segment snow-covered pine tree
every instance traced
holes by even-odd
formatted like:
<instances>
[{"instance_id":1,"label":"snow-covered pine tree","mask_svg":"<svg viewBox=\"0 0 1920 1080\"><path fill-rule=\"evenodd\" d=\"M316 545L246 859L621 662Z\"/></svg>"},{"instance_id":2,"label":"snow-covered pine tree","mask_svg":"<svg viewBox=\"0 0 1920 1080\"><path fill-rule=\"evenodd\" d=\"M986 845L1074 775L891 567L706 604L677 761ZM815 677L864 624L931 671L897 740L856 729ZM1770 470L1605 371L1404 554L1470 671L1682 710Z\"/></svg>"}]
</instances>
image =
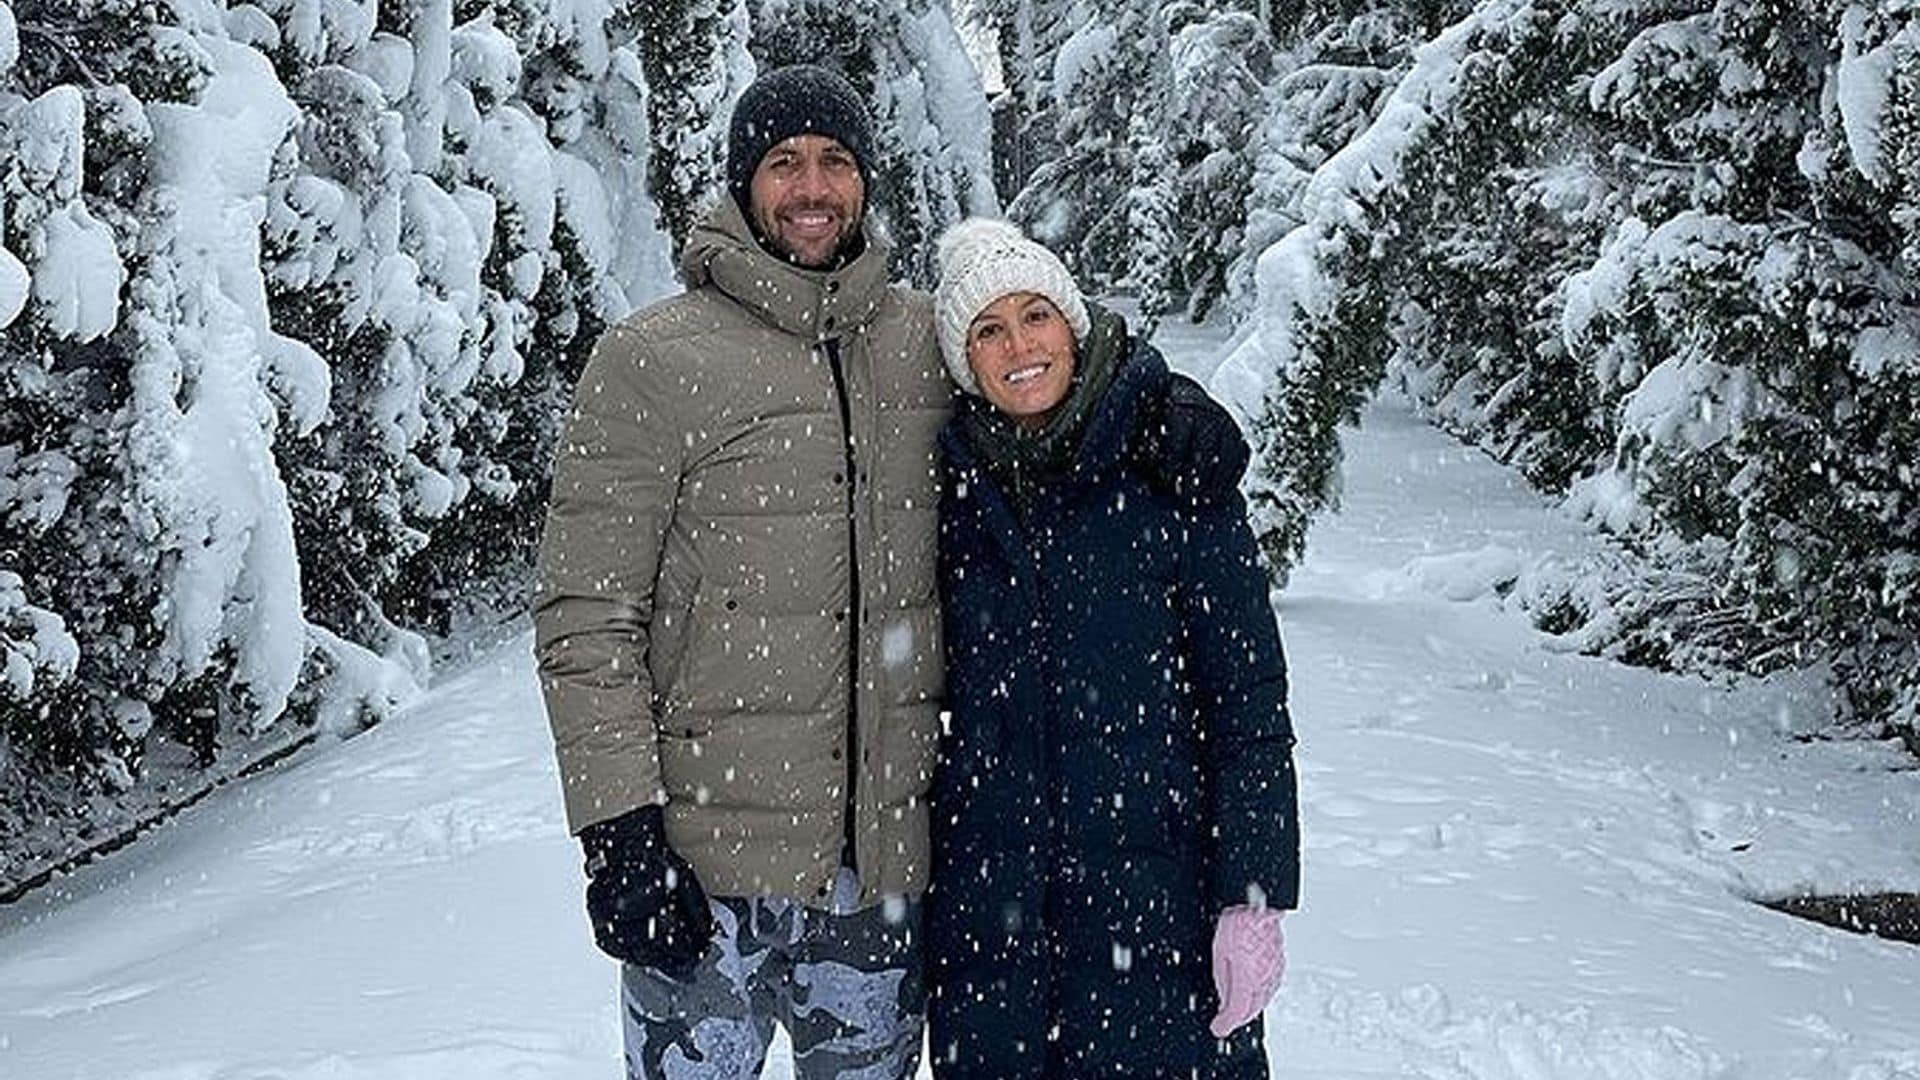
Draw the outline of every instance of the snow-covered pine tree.
<instances>
[{"instance_id":1,"label":"snow-covered pine tree","mask_svg":"<svg viewBox=\"0 0 1920 1080\"><path fill-rule=\"evenodd\" d=\"M272 227L276 318L324 340L340 399L331 423L285 455L289 477L303 497L303 558L343 569L313 590L315 619L346 637L386 650L419 650L395 624L442 630L462 611L512 608L526 586L553 439L572 379L598 329L663 287L666 255L643 190L647 148L644 87L623 9L525 3L474 6L459 26L449 0L420 0L383 9L384 24L346 41L338 57L299 83L312 89L299 162L279 187Z\"/></svg>"},{"instance_id":2,"label":"snow-covered pine tree","mask_svg":"<svg viewBox=\"0 0 1920 1080\"><path fill-rule=\"evenodd\" d=\"M1370 124L1389 90L1406 74L1414 47L1425 40L1420 27L1422 17L1462 16L1470 4L1457 0L1447 4L1368 3L1361 0L1274 5L1272 12L1276 48L1265 113L1249 148L1250 166L1243 241L1227 269L1226 294L1230 309L1239 316L1250 314L1256 303L1255 268L1261 254L1304 220L1300 199L1313 173Z\"/></svg>"},{"instance_id":3,"label":"snow-covered pine tree","mask_svg":"<svg viewBox=\"0 0 1920 1080\"><path fill-rule=\"evenodd\" d=\"M1164 89L1156 86L1134 115L1150 117L1160 144L1141 151L1155 158L1154 171L1166 170L1177 197L1177 219L1180 223L1179 280L1187 317L1196 322L1206 318L1226 291L1229 268L1245 247L1244 229L1254 174L1253 143L1268 107L1266 86L1273 76L1273 48L1265 27L1254 14L1239 10L1209 11L1199 3L1187 2L1168 5L1163 14L1170 37ZM1149 308L1143 289L1142 308Z\"/></svg>"},{"instance_id":4,"label":"snow-covered pine tree","mask_svg":"<svg viewBox=\"0 0 1920 1080\"><path fill-rule=\"evenodd\" d=\"M1823 53L1815 13L1799 6L1738 3L1594 8L1587 21L1616 32L1596 35L1585 107L1563 110L1566 128L1589 131L1610 197L1600 220L1608 230L1592 264L1566 276L1551 305L1561 332L1541 342L1541 354L1574 358L1603 404L1605 447L1573 487L1574 505L1655 558L1654 586L1618 586L1585 617L1612 627L1597 646L1652 662L1767 668L1826 653L1846 632L1837 627L1825 646L1811 616L1827 598L1782 591L1777 574L1801 544L1785 542L1811 502L1790 509L1785 520L1753 520L1766 501L1752 495L1784 483L1810 501L1801 477L1820 472L1827 405L1804 401L1811 377L1824 395L1844 388L1833 376L1834 348L1851 340L1849 306L1875 292L1874 275L1848 243L1839 251L1808 200L1806 149L1816 145ZM1538 439L1551 416L1521 419ZM1816 589L1846 589L1826 575Z\"/></svg>"},{"instance_id":5,"label":"snow-covered pine tree","mask_svg":"<svg viewBox=\"0 0 1920 1080\"><path fill-rule=\"evenodd\" d=\"M1059 153L1050 93L1053 54L1073 31L1069 21L1069 0L971 0L956 6L956 17L986 33L992 42L1005 88L1003 101L995 105L1011 114L1002 129L1004 137L993 149L1001 201L1010 204L1029 182L1036 168Z\"/></svg>"},{"instance_id":6,"label":"snow-covered pine tree","mask_svg":"<svg viewBox=\"0 0 1920 1080\"><path fill-rule=\"evenodd\" d=\"M648 182L676 251L711 198L724 187L727 121L734 101L753 75L753 64L745 46L748 27L745 0L668 0L637 5L638 51L648 90L648 120L653 135Z\"/></svg>"},{"instance_id":7,"label":"snow-covered pine tree","mask_svg":"<svg viewBox=\"0 0 1920 1080\"><path fill-rule=\"evenodd\" d=\"M1126 193L1136 180L1130 150L1131 117L1143 86L1153 84L1148 74L1168 63L1153 30L1159 5L1145 0L1110 6L1075 0L1056 25L1072 28L1069 36L1035 58L1047 69L1045 107L1052 115L1030 121L1054 136L1025 186L1007 207L1009 217L1058 254L1086 288L1107 292L1131 277L1136 249Z\"/></svg>"},{"instance_id":8,"label":"snow-covered pine tree","mask_svg":"<svg viewBox=\"0 0 1920 1080\"><path fill-rule=\"evenodd\" d=\"M1729 211L1751 226L1759 249L1737 287L1750 309L1715 324L1716 338L1744 339L1755 399L1749 422L1733 430L1731 556L1757 622L1793 647L1795 659L1830 657L1843 706L1852 717L1901 736L1920 754L1920 486L1914 468L1920 452L1920 279L1912 257L1914 174L1891 166L1915 160L1916 73L1920 73L1920 10L1896 0L1871 5L1828 3L1812 9L1770 0L1716 6L1713 27L1729 57L1726 69L1749 77L1723 79L1710 118L1731 113Z\"/></svg>"},{"instance_id":9,"label":"snow-covered pine tree","mask_svg":"<svg viewBox=\"0 0 1920 1080\"><path fill-rule=\"evenodd\" d=\"M115 32L110 12L92 6L0 5L0 329L0 595L0 793L0 834L17 839L0 851L0 870L10 870L28 851L58 849L80 798L123 786L139 763L153 684L144 669L144 651L156 644L160 573L150 550L139 544L117 432L124 429L127 398L124 353L111 339L120 322L124 248L132 248L130 205L112 204L88 136L124 154L125 175L139 175L144 149L142 124L114 126L116 93L84 91L141 49L140 35ZM87 114L90 99L97 109L90 133Z\"/></svg>"},{"instance_id":10,"label":"snow-covered pine tree","mask_svg":"<svg viewBox=\"0 0 1920 1080\"><path fill-rule=\"evenodd\" d=\"M634 306L616 275L617 237L628 236L633 249L661 246L648 208L638 209L626 190L616 198L606 183L637 186L647 166L643 143L626 132L607 132L605 124L634 124L642 107L632 97L638 69L630 17L611 5L582 6L545 0L503 2L459 8L471 17L451 30L446 137L440 170L457 184L486 195L486 231L478 237L477 261L460 261L463 290L476 286L459 373L466 380L458 421L448 426L441 464L450 479L442 520L406 562L397 612L423 628L442 632L468 614L512 612L524 601L543 513L551 454L572 385L599 330Z\"/></svg>"},{"instance_id":11,"label":"snow-covered pine tree","mask_svg":"<svg viewBox=\"0 0 1920 1080\"><path fill-rule=\"evenodd\" d=\"M867 99L875 124L876 149L870 207L896 244L895 268L918 284L931 285L937 270L935 239L946 226L970 214L990 214L998 207L991 167L991 118L983 91L943 0L882 3L872 0L755 0L749 48L763 70L798 62L818 62L840 71Z\"/></svg>"},{"instance_id":12,"label":"snow-covered pine tree","mask_svg":"<svg viewBox=\"0 0 1920 1080\"><path fill-rule=\"evenodd\" d=\"M312 355L268 329L253 247L269 162L289 126L291 109L260 56L230 42L217 12L108 0L10 5L17 34L0 101L7 152L5 238L30 273L30 306L11 321L0 356L10 390L4 426L10 477L4 548L24 556L17 572L45 678L10 680L4 815L33 825L7 834L5 874L58 858L78 834L130 797L152 754L174 746L202 765L213 762L227 738L258 730L283 712L306 655L287 501L270 458L275 431L313 425L327 403Z\"/></svg>"},{"instance_id":13,"label":"snow-covered pine tree","mask_svg":"<svg viewBox=\"0 0 1920 1080\"><path fill-rule=\"evenodd\" d=\"M9 650L30 663L10 685L6 735L25 783L5 789L29 804L51 795L42 808L51 819L63 817L78 796L123 788L139 768L153 703L165 692L165 677L148 663L164 632L165 554L152 543L153 521L124 446L136 388L127 378L130 336L123 303L127 259L138 243L138 211L151 136L146 115L121 80L138 71L148 91L190 98L207 73L186 51L165 45L132 16L132 4L15 4L14 62L0 91L0 125L6 209L1 245L19 253L32 282L0 348L8 390L4 407L6 569L21 578L12 607L33 629Z\"/></svg>"},{"instance_id":14,"label":"snow-covered pine tree","mask_svg":"<svg viewBox=\"0 0 1920 1080\"><path fill-rule=\"evenodd\" d=\"M1005 108L1015 113L999 148L1001 175L1019 188L1009 202L1007 215L1057 251L1090 289L1134 291L1149 322L1183 303L1194 318L1204 317L1225 288L1228 267L1241 252L1240 229L1253 172L1246 151L1259 126L1272 49L1259 18L1228 2L1094 4L1081 0L981 0L966 7L966 17L992 34L1007 87Z\"/></svg>"},{"instance_id":15,"label":"snow-covered pine tree","mask_svg":"<svg viewBox=\"0 0 1920 1080\"><path fill-rule=\"evenodd\" d=\"M323 424L278 440L279 465L294 499L296 536L301 564L331 568L303 584L303 603L310 622L348 640L384 649L397 633L388 614L403 560L424 546L450 486L434 462L448 448L450 419L465 385L443 374L457 364L462 343L461 298L470 319L477 295L455 298L422 270L438 251L466 249L466 263L478 260L472 226L463 217L431 223L435 246L417 244L426 190L417 188L407 116L402 110L418 66L433 66L404 34L421 32L425 11L405 4L389 11L383 28L369 17L316 19L312 10L293 5L273 8L248 26L248 43L274 57L278 75L300 108L301 118L270 186L263 258L275 328L308 344L326 361L331 406Z\"/></svg>"},{"instance_id":16,"label":"snow-covered pine tree","mask_svg":"<svg viewBox=\"0 0 1920 1080\"><path fill-rule=\"evenodd\" d=\"M147 515L164 574L161 645L149 658L149 674L168 689L154 707L159 730L175 729L208 767L286 718L311 652L320 646L306 631L292 500L274 459L277 440L312 433L328 414L331 384L324 362L311 348L272 329L261 265L262 216L277 162L288 152L300 112L264 54L233 39L221 19L197 10L177 25L153 24L147 31L196 64L204 74L190 102L146 101L153 133L137 265L128 287L134 394L126 446L134 497ZM376 692L345 679L337 687L351 710ZM352 31L329 22L313 38ZM339 641L359 660L365 651Z\"/></svg>"},{"instance_id":17,"label":"snow-covered pine tree","mask_svg":"<svg viewBox=\"0 0 1920 1080\"><path fill-rule=\"evenodd\" d=\"M440 625L463 604L516 596L537 534L548 459L569 383L598 327L670 287L667 247L647 193L646 89L625 8L530 1L456 10L451 0L384 5L277 0L221 11L128 0L60 0L0 9L0 371L0 617L7 675L0 701L5 824L4 879L56 859L78 833L123 822L177 781L184 790L311 725L350 726L393 707L425 667L425 642L402 625ZM170 763L164 777L142 766L159 754Z\"/></svg>"},{"instance_id":18,"label":"snow-covered pine tree","mask_svg":"<svg viewBox=\"0 0 1920 1080\"><path fill-rule=\"evenodd\" d=\"M1467 439L1479 440L1548 491L1561 491L1609 448L1611 430L1593 374L1573 359L1558 338L1553 299L1560 282L1592 259L1603 239L1618 197L1593 149L1592 124L1583 122L1586 81L1578 76L1624 41L1570 13L1548 40L1535 36L1532 52L1507 51L1477 58L1475 93L1463 95L1447 120L1414 150L1420 189L1395 216L1412 215L1390 257L1398 267L1393 328L1395 373L1436 422Z\"/></svg>"},{"instance_id":19,"label":"snow-covered pine tree","mask_svg":"<svg viewBox=\"0 0 1920 1080\"><path fill-rule=\"evenodd\" d=\"M1898 156L1899 69L1914 40L1900 5L1799 5L1753 1L1692 4L1662 11L1595 77L1592 98L1632 195L1596 264L1569 279L1562 321L1568 346L1592 364L1617 401L1614 457L1575 490L1598 519L1630 536L1682 543L1715 584L1702 607L1714 620L1743 627L1742 641L1721 651L1724 661L1756 669L1816 659L1830 659L1849 712L1913 737L1911 567L1919 541L1909 461L1913 453L1915 278L1902 253L1900 180L1882 171L1883 155ZM1689 619L1656 619L1650 633L1695 649Z\"/></svg>"},{"instance_id":20,"label":"snow-covered pine tree","mask_svg":"<svg viewBox=\"0 0 1920 1080\"><path fill-rule=\"evenodd\" d=\"M1126 230L1131 242L1124 283L1137 297L1141 319L1134 332L1150 337L1163 316L1172 309L1186 291L1183 235L1178 218L1183 192L1169 144L1178 125L1190 119L1169 106L1174 84L1167 67L1163 65L1145 70L1139 98L1127 119L1126 154L1131 176L1125 192ZM1148 24L1147 52L1165 52L1168 28L1157 14Z\"/></svg>"},{"instance_id":21,"label":"snow-covered pine tree","mask_svg":"<svg viewBox=\"0 0 1920 1080\"><path fill-rule=\"evenodd\" d=\"M1476 174L1475 125L1542 90L1551 75L1557 5L1553 0L1486 0L1470 15L1418 49L1371 124L1320 166L1296 196L1300 223L1260 255L1255 266L1259 300L1250 334L1216 377L1215 387L1248 417L1256 446L1247 489L1256 531L1275 574L1283 578L1302 552L1311 518L1338 502L1339 425L1352 422L1384 373L1409 313L1402 302L1409 275L1419 272L1420 241L1449 185Z\"/></svg>"},{"instance_id":22,"label":"snow-covered pine tree","mask_svg":"<svg viewBox=\"0 0 1920 1080\"><path fill-rule=\"evenodd\" d=\"M1746 0L1483 0L1469 17L1423 46L1369 128L1323 164L1294 197L1299 225L1258 257L1255 331L1216 382L1250 412L1261 448L1251 492L1268 549L1283 566L1336 489L1334 424L1347 420L1389 352L1408 387L1443 422L1517 465L1639 551L1644 570L1596 589L1526 590L1542 616L1587 646L1645 662L1765 668L1815 659L1831 660L1850 713L1915 739L1915 583L1920 531L1912 469L1920 315L1916 312L1911 177L1887 163L1912 160L1915 34L1908 5Z\"/></svg>"},{"instance_id":23,"label":"snow-covered pine tree","mask_svg":"<svg viewBox=\"0 0 1920 1080\"><path fill-rule=\"evenodd\" d=\"M1894 262L1908 287L1905 312L1886 327L1863 332L1855 341L1855 363L1875 390L1867 395L1896 433L1863 459L1881 476L1880 488L1901 492L1882 512L1898 521L1905 543L1879 559L1880 611L1863 640L1843 659L1842 668L1857 667L1864 675L1853 706L1865 716L1880 716L1904 738L1909 749L1920 755L1920 647L1913 628L1920 627L1920 559L1914 526L1920 477L1913 450L1920 437L1914 428L1920 409L1913 386L1920 377L1920 325L1914 314L1916 282L1920 282L1920 13L1909 5L1897 19L1890 8L1880 13L1871 28L1886 48L1887 96L1878 112L1879 158L1861 170L1875 186L1898 257ZM1880 45L1862 51L1856 44L1852 56L1871 55ZM1825 116L1830 130L1838 111L1837 106ZM1898 388L1897 392L1880 391L1881 384Z\"/></svg>"}]
</instances>

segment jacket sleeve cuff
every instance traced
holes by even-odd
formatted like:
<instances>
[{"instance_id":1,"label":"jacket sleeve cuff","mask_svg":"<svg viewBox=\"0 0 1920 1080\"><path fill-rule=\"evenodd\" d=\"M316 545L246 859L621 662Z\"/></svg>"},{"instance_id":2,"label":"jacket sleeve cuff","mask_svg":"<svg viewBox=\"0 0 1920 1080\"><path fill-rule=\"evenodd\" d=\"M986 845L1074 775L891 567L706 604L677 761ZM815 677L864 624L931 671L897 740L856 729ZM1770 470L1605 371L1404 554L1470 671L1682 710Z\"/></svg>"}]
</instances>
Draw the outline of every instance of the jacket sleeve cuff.
<instances>
[{"instance_id":1,"label":"jacket sleeve cuff","mask_svg":"<svg viewBox=\"0 0 1920 1080\"><path fill-rule=\"evenodd\" d=\"M658 753L651 723L641 715L625 721L605 720L586 729L584 733L556 743L556 753L569 830L576 834L591 824L610 820L640 807L665 804L668 798L661 781ZM615 711L596 711L593 715L612 717L622 715Z\"/></svg>"},{"instance_id":2,"label":"jacket sleeve cuff","mask_svg":"<svg viewBox=\"0 0 1920 1080\"><path fill-rule=\"evenodd\" d=\"M1272 909L1290 910L1298 907L1299 879L1297 851L1285 848L1283 837L1273 836L1268 850L1238 858L1223 857L1212 875L1211 893L1216 911L1240 905L1261 906Z\"/></svg>"}]
</instances>

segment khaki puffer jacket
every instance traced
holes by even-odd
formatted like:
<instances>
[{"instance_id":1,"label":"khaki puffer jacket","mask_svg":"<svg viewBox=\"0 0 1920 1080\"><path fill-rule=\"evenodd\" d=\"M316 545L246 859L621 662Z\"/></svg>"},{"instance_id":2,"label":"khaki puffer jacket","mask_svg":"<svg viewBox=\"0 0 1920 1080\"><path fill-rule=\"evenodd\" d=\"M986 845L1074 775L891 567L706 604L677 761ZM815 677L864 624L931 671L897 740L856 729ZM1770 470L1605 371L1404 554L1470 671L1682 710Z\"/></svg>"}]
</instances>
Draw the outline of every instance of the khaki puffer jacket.
<instances>
[{"instance_id":1,"label":"khaki puffer jacket","mask_svg":"<svg viewBox=\"0 0 1920 1080\"><path fill-rule=\"evenodd\" d=\"M665 802L668 837L714 895L783 895L823 902L850 832L864 900L925 888L928 865L927 791L935 763L942 680L935 560L938 483L935 436L950 412L952 389L940 360L927 296L886 282L886 248L874 235L853 263L834 272L797 269L761 250L732 200L726 200L689 240L681 265L688 289L606 331L586 368L559 448L535 605L536 650L572 830L652 802Z\"/></svg>"}]
</instances>

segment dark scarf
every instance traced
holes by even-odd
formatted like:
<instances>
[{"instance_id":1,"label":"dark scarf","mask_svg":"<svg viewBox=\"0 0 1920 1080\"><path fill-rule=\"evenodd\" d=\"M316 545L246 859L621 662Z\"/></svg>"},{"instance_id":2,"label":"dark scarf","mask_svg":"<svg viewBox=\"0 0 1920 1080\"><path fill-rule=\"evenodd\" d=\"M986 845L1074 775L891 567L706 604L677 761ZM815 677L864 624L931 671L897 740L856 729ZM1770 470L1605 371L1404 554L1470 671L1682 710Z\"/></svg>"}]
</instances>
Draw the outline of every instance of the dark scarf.
<instances>
[{"instance_id":1,"label":"dark scarf","mask_svg":"<svg viewBox=\"0 0 1920 1080\"><path fill-rule=\"evenodd\" d=\"M1039 490L1065 476L1072 469L1084 431L1112 382L1128 342L1124 319L1095 305L1088 304L1091 326L1085 342L1075 342L1075 371L1066 398L1041 429L1023 428L981 396L967 395L961 405L961 430L990 476L1005 493L1023 524Z\"/></svg>"}]
</instances>

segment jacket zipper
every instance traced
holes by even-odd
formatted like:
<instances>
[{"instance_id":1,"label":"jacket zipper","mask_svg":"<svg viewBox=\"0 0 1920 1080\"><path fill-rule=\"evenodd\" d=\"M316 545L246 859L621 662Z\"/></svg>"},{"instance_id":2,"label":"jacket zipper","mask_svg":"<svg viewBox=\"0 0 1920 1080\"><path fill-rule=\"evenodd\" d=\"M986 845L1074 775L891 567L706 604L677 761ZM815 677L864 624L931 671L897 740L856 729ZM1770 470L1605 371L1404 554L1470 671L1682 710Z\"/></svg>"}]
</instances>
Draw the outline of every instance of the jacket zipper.
<instances>
[{"instance_id":1,"label":"jacket zipper","mask_svg":"<svg viewBox=\"0 0 1920 1080\"><path fill-rule=\"evenodd\" d=\"M849 390L837 339L827 339L823 344L833 378L842 430L842 448L844 457L850 586L847 612L849 697L847 721L846 774L846 797L843 820L844 864L858 873L856 826L859 747L858 714L861 596L857 528L857 472Z\"/></svg>"}]
</instances>

